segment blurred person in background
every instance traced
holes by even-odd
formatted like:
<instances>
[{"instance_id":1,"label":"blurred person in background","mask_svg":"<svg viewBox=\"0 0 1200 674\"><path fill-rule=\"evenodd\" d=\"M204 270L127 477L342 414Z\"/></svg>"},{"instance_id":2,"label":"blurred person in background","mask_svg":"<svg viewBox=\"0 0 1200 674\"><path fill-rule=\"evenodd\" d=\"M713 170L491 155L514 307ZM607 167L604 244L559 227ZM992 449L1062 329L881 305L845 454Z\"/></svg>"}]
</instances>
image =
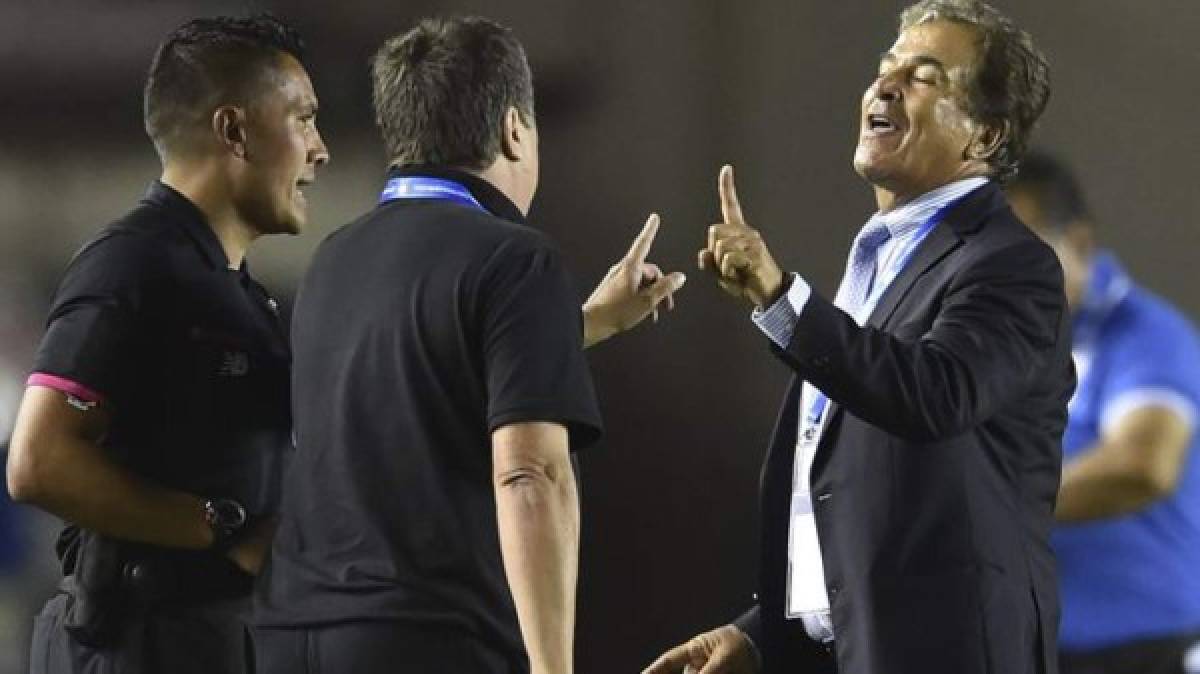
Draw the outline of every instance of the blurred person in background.
<instances>
[{"instance_id":1,"label":"blurred person in background","mask_svg":"<svg viewBox=\"0 0 1200 674\"><path fill-rule=\"evenodd\" d=\"M484 18L429 19L383 44L372 61L375 111L391 161L378 206L323 241L298 292L292 327L297 450L286 479L281 521L257 594L255 645L262 674L416 672L568 674L572 671L580 508L571 453L597 441L602 426L584 349L639 323L683 285L683 274L663 272L645 261L659 223L655 215L580 310L573 283L555 243L525 222L539 182L539 150L532 77L523 48L509 30Z\"/></svg>"},{"instance_id":2,"label":"blurred person in background","mask_svg":"<svg viewBox=\"0 0 1200 674\"><path fill-rule=\"evenodd\" d=\"M248 670L247 624L251 586L269 542L285 454L290 450L289 347L272 298L249 274L244 259L248 246L262 234L297 234L308 221L303 189L329 157L315 124L317 100L302 61L303 46L297 33L273 17L195 19L169 34L154 55L144 90L144 126L162 160L163 172L132 211L103 230L73 258L58 288L19 412L9 454L7 481L12 496L62 518L67 523L57 546L64 577L59 590L35 621L30 658L32 672L195 672L240 674Z\"/></svg>"},{"instance_id":3,"label":"blurred person in background","mask_svg":"<svg viewBox=\"0 0 1200 674\"><path fill-rule=\"evenodd\" d=\"M48 550L61 527L58 521L42 512L14 504L6 490L0 490L0 673L7 674L24 671L27 660L31 622L29 618L45 600L58 581L57 569L41 564L36 550ZM4 469L12 427L23 392L25 379L41 330L42 310L37 301L53 289L39 283L41 268L27 258L28 267L16 264L0 270L0 313L5 319L0 325L0 470Z\"/></svg>"},{"instance_id":4,"label":"blurred person in background","mask_svg":"<svg viewBox=\"0 0 1200 674\"><path fill-rule=\"evenodd\" d=\"M1016 219L1000 186L1014 174L1049 95L1048 65L1028 34L987 4L973 0L924 0L903 11L896 41L881 58L877 75L863 95L854 168L872 186L878 210L858 232L835 301L824 298L799 274L784 274L738 202L731 167L723 169L718 183L723 222L712 226L698 259L725 290L756 308L751 317L792 376L762 472L760 574L755 605L734 623L702 634L660 656L646 674L676 674L688 667L706 674L784 673L791 674L1042 674L1056 672L1057 590L1049 539L1061 462L1060 442L1072 385L1068 313L1059 265L1052 251ZM810 226L800 203L796 226Z\"/></svg>"},{"instance_id":5,"label":"blurred person in background","mask_svg":"<svg viewBox=\"0 0 1200 674\"><path fill-rule=\"evenodd\" d=\"M1016 180L1009 187L1010 200L1019 217L1054 248L1063 266L1073 321L1073 354L1080 382L1069 408L1069 420L1063 443L1065 462L1056 513L1059 525L1052 539L1059 563L1063 616L1060 639L1063 674L1183 674L1186 650L1200 639L1200 436L1196 431L1200 394L1200 336L1191 322L1170 303L1135 284L1113 253L1099 246L1095 222L1072 171L1057 158L1037 152L1024 160Z\"/></svg>"}]
</instances>

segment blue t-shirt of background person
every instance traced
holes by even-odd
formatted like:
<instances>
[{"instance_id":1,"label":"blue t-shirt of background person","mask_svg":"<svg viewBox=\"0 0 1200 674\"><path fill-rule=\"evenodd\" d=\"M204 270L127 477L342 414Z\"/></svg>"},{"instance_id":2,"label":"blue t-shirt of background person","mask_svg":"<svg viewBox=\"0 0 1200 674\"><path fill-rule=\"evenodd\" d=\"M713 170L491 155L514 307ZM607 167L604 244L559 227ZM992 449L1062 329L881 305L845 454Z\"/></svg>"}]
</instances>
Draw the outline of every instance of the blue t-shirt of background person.
<instances>
[{"instance_id":1,"label":"blue t-shirt of background person","mask_svg":"<svg viewBox=\"0 0 1200 674\"><path fill-rule=\"evenodd\" d=\"M17 505L12 502L6 489L0 482L0 577L14 575L22 570L27 557L28 542L23 521L26 514L18 509ZM4 478L7 454L6 447L0 443L0 478Z\"/></svg>"},{"instance_id":2,"label":"blue t-shirt of background person","mask_svg":"<svg viewBox=\"0 0 1200 674\"><path fill-rule=\"evenodd\" d=\"M1186 462L1175 493L1134 514L1085 524L1059 526L1052 539L1059 562L1063 615L1059 642L1065 650L1088 650L1142 639L1190 632L1200 629L1200 450L1195 425L1200 403L1200 341L1195 328L1174 306L1133 284L1111 253L1101 253L1093 260L1093 277L1074 324L1073 350L1079 379L1063 441L1065 464L1096 444L1104 430L1117 422L1126 411L1147 404L1164 405L1180 413L1193 427Z\"/></svg>"}]
</instances>

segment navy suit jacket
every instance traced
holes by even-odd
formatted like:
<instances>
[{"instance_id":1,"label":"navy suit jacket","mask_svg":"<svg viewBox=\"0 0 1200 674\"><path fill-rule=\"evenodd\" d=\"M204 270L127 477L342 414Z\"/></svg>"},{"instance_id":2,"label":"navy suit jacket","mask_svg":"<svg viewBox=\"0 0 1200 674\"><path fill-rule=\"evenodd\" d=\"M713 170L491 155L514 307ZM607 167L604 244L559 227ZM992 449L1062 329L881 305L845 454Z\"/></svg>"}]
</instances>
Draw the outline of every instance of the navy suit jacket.
<instances>
[{"instance_id":1,"label":"navy suit jacket","mask_svg":"<svg viewBox=\"0 0 1200 674\"><path fill-rule=\"evenodd\" d=\"M789 518L800 387L805 379L824 391L832 401L811 472L811 488L835 634L836 661L841 674L1055 674L1058 609L1055 567L1048 541L1061 467L1061 438L1075 381L1061 268L1053 252L1014 216L998 186L991 182L962 199L928 235L863 327L815 292L798 316L791 344L774 352L796 373L782 407L762 473L760 575L756 605L736 622L758 646L767 672L818 672L820 651L796 621L785 621Z\"/></svg>"}]
</instances>

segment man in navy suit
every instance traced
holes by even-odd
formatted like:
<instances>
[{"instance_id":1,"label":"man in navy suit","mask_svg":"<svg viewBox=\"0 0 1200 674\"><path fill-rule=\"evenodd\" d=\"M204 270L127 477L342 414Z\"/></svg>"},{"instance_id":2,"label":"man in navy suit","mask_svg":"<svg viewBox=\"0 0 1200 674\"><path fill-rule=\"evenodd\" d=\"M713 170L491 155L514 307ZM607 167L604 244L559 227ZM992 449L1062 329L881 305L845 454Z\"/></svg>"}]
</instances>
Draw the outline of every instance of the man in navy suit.
<instances>
[{"instance_id":1,"label":"man in navy suit","mask_svg":"<svg viewBox=\"0 0 1200 674\"><path fill-rule=\"evenodd\" d=\"M697 670L703 674L754 672L873 674L1031 674L1057 671L1054 651L1058 614L1053 556L1048 544L1061 465L1061 438L1074 381L1062 272L1053 252L1014 217L999 185L1015 174L1029 135L1049 96L1047 66L1028 34L978 0L925 0L904 11L898 36L864 95L854 167L874 188L878 209L854 240L841 286L833 303L816 293L801 275L785 274L741 211L729 166L719 177L723 222L711 227L700 260L725 290L755 306L753 318L793 377L767 456L761 486L761 567L755 604L744 616L668 651L646 671L652 674Z\"/></svg>"}]
</instances>

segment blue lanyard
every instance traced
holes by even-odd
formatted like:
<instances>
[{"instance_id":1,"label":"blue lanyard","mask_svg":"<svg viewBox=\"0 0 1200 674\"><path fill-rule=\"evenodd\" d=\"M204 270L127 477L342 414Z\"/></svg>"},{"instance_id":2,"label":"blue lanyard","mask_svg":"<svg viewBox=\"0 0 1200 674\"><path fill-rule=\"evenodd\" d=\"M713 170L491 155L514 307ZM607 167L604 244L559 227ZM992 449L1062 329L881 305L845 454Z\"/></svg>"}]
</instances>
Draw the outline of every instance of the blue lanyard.
<instances>
[{"instance_id":1,"label":"blue lanyard","mask_svg":"<svg viewBox=\"0 0 1200 674\"><path fill-rule=\"evenodd\" d=\"M950 208L958 203L963 196L944 205L926 220L913 236L901 255L889 266L887 279L871 289L867 301L860 310L870 314L886 290L899 276L915 254L920 244L932 230L944 217ZM829 399L822 391L816 389L816 395L805 420L804 441L811 441L815 439L818 426L828 405Z\"/></svg>"},{"instance_id":2,"label":"blue lanyard","mask_svg":"<svg viewBox=\"0 0 1200 674\"><path fill-rule=\"evenodd\" d=\"M380 204L399 199L428 199L452 201L481 210L486 210L465 187L451 180L420 176L405 176L390 178L385 185L380 197Z\"/></svg>"}]
</instances>

